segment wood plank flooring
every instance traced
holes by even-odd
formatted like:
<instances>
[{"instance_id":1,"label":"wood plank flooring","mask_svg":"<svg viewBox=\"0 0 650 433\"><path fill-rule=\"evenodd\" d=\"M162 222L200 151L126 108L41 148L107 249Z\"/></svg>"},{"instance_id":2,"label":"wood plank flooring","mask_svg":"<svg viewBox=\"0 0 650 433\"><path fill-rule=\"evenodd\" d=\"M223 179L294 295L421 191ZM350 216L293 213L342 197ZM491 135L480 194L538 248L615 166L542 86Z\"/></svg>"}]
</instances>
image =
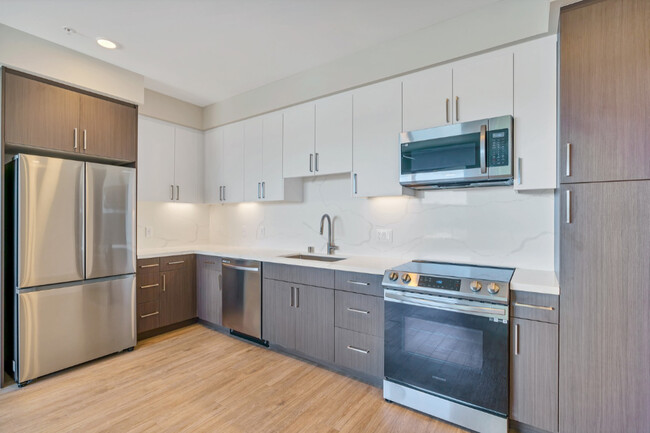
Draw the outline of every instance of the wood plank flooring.
<instances>
[{"instance_id":1,"label":"wood plank flooring","mask_svg":"<svg viewBox=\"0 0 650 433\"><path fill-rule=\"evenodd\" d=\"M0 432L217 432L363 432L456 433L464 430L384 401L381 390L308 363L241 341L198 325L188 327L141 342L133 352L114 355L40 379L20 390L15 386L0 390Z\"/></svg>"}]
</instances>

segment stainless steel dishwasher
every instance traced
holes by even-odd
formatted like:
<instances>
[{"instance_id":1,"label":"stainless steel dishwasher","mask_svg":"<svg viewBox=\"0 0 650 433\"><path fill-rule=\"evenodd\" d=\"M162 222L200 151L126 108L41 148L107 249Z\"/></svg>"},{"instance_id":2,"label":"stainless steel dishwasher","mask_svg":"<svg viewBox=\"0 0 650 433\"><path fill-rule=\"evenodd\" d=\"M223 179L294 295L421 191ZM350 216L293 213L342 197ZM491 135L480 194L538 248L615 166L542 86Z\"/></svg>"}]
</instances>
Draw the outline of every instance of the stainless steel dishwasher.
<instances>
[{"instance_id":1,"label":"stainless steel dishwasher","mask_svg":"<svg viewBox=\"0 0 650 433\"><path fill-rule=\"evenodd\" d=\"M251 337L259 342L263 343L262 338L262 273L261 262L248 260L222 258L222 320L223 326L230 329L232 334L244 337Z\"/></svg>"}]
</instances>

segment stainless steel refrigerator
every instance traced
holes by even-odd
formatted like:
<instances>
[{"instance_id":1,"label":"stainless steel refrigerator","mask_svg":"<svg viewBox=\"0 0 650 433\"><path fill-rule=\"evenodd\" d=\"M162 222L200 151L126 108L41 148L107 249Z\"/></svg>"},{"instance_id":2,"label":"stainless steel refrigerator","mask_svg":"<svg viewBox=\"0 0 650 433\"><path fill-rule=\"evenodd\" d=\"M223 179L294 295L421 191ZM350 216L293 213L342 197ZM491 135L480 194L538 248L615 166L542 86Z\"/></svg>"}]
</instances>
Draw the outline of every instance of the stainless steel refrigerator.
<instances>
[{"instance_id":1,"label":"stainless steel refrigerator","mask_svg":"<svg viewBox=\"0 0 650 433\"><path fill-rule=\"evenodd\" d=\"M112 353L132 348L136 343L135 264L136 260L135 241L136 176L133 168L22 154L14 157L6 168L7 194L7 256L8 289L12 291L14 333L12 369L17 383L22 385L35 378Z\"/></svg>"}]
</instances>

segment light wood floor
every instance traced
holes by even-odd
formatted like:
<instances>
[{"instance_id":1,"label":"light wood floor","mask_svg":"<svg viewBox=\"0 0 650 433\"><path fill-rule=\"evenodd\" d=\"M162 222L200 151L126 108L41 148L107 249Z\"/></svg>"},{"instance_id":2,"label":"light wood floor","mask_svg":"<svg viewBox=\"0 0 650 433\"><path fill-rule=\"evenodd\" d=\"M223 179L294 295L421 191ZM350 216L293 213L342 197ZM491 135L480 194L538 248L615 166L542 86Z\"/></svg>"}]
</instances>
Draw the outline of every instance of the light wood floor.
<instances>
[{"instance_id":1,"label":"light wood floor","mask_svg":"<svg viewBox=\"0 0 650 433\"><path fill-rule=\"evenodd\" d=\"M379 389L290 357L246 343L198 325L189 327L143 341L133 352L115 355L40 379L21 389L13 386L0 391L0 432L84 432L104 431L127 432L135 431L168 432L405 432L457 433L462 430L423 415L384 401Z\"/></svg>"}]
</instances>

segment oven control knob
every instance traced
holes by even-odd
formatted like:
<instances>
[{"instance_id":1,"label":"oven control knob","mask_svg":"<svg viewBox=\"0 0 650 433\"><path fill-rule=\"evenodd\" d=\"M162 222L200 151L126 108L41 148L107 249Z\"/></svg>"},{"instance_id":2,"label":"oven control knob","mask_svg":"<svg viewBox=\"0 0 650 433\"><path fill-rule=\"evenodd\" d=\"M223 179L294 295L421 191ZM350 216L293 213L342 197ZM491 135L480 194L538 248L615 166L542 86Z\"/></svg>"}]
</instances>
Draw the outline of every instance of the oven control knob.
<instances>
[{"instance_id":1,"label":"oven control knob","mask_svg":"<svg viewBox=\"0 0 650 433\"><path fill-rule=\"evenodd\" d=\"M488 286L488 292L491 294L495 294L499 292L500 288L498 284L496 283L490 283Z\"/></svg>"},{"instance_id":2,"label":"oven control knob","mask_svg":"<svg viewBox=\"0 0 650 433\"><path fill-rule=\"evenodd\" d=\"M407 284L411 281L411 278L409 274L404 274L402 277L402 281Z\"/></svg>"},{"instance_id":3,"label":"oven control knob","mask_svg":"<svg viewBox=\"0 0 650 433\"><path fill-rule=\"evenodd\" d=\"M473 281L470 283L470 287L473 292L477 292L481 290L482 288L482 284L478 281Z\"/></svg>"},{"instance_id":4,"label":"oven control knob","mask_svg":"<svg viewBox=\"0 0 650 433\"><path fill-rule=\"evenodd\" d=\"M391 272L389 276L389 279L392 281L396 281L398 278L398 274L395 272Z\"/></svg>"}]
</instances>

